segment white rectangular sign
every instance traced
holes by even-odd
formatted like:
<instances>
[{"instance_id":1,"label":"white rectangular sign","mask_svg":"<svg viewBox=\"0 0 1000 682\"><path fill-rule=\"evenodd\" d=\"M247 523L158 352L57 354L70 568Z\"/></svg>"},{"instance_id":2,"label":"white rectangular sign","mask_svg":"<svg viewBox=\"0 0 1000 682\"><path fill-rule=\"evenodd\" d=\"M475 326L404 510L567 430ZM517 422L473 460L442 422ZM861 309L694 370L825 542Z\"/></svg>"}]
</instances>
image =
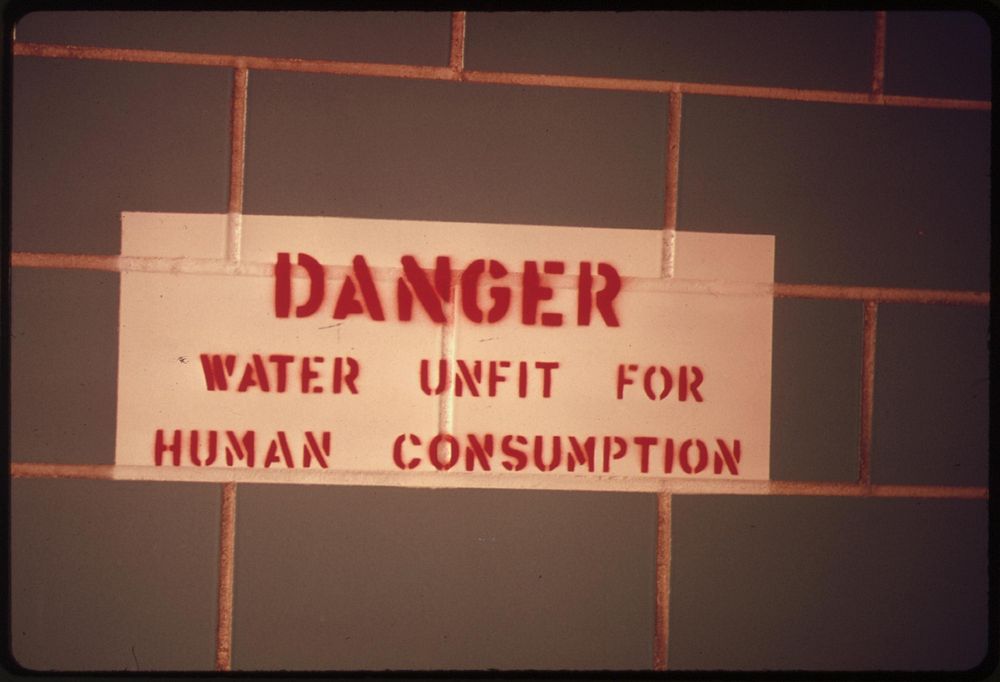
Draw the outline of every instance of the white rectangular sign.
<instances>
[{"instance_id":1,"label":"white rectangular sign","mask_svg":"<svg viewBox=\"0 0 1000 682\"><path fill-rule=\"evenodd\" d=\"M145 477L450 486L458 476L500 487L597 487L613 478L617 487L662 478L769 479L773 236L677 232L672 278L661 278L661 231L331 218L243 216L239 266L225 261L227 216L127 213L123 216L122 257L138 257L121 275L116 465L147 468Z\"/></svg>"}]
</instances>

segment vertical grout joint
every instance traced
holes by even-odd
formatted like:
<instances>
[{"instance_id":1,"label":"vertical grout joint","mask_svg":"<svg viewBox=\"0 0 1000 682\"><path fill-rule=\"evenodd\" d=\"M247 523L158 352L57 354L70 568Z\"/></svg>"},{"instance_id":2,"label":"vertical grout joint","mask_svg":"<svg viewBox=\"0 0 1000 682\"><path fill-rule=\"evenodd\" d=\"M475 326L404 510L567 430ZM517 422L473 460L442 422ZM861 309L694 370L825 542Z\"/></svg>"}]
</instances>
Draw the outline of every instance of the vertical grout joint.
<instances>
[{"instance_id":1,"label":"vertical grout joint","mask_svg":"<svg viewBox=\"0 0 1000 682\"><path fill-rule=\"evenodd\" d=\"M665 181L664 223L661 262L661 276L668 278L674 275L677 218L679 166L679 155L682 103L682 93L672 91L669 95L668 114L667 146Z\"/></svg>"},{"instance_id":2,"label":"vertical grout joint","mask_svg":"<svg viewBox=\"0 0 1000 682\"><path fill-rule=\"evenodd\" d=\"M657 494L657 529L656 552L656 589L654 635L653 649L654 653L653 668L658 671L666 670L668 666L669 634L670 570L671 549L672 497L670 493L661 492Z\"/></svg>"},{"instance_id":3,"label":"vertical grout joint","mask_svg":"<svg viewBox=\"0 0 1000 682\"><path fill-rule=\"evenodd\" d=\"M448 369L454 367L457 339L457 298L459 292L457 283L453 282L451 286L449 305L446 310L446 323L440 327L441 332L440 359L446 361ZM450 377L447 381L445 390L441 393L439 401L439 417L438 421L439 433L451 433L453 429L454 413L454 402L452 386ZM450 370L446 376L451 376Z\"/></svg>"},{"instance_id":4,"label":"vertical grout joint","mask_svg":"<svg viewBox=\"0 0 1000 682\"><path fill-rule=\"evenodd\" d=\"M221 506L217 616L216 651L216 671L231 671L233 622L232 624L235 544L236 483L230 482L222 485Z\"/></svg>"},{"instance_id":5,"label":"vertical grout joint","mask_svg":"<svg viewBox=\"0 0 1000 682\"><path fill-rule=\"evenodd\" d=\"M237 67L233 73L233 84L231 104L230 133L231 152L230 157L230 175L228 205L226 251L227 260L238 262L241 256L242 220L244 197L245 173L246 127L248 79L248 70L244 67Z\"/></svg>"},{"instance_id":6,"label":"vertical grout joint","mask_svg":"<svg viewBox=\"0 0 1000 682\"><path fill-rule=\"evenodd\" d=\"M878 302L866 299L863 310L862 373L861 380L861 413L858 480L860 485L871 486L871 465L874 401L875 363Z\"/></svg>"},{"instance_id":7,"label":"vertical grout joint","mask_svg":"<svg viewBox=\"0 0 1000 682\"><path fill-rule=\"evenodd\" d=\"M871 101L882 102L884 97L885 57L886 33L887 15L886 11L876 11L873 39L872 64L872 74L870 92Z\"/></svg>"},{"instance_id":8,"label":"vertical grout joint","mask_svg":"<svg viewBox=\"0 0 1000 682\"><path fill-rule=\"evenodd\" d=\"M466 18L466 12L462 11L456 11L452 13L450 50L449 61L449 66L457 78L461 80L465 67Z\"/></svg>"}]
</instances>

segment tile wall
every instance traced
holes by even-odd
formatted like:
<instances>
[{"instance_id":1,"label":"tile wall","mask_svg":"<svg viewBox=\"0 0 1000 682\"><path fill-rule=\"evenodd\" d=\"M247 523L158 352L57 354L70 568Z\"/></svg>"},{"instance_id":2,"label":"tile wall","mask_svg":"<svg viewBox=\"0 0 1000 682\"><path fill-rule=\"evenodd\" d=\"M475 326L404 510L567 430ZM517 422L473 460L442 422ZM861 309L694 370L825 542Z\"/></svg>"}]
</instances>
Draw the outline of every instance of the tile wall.
<instances>
[{"instance_id":1,"label":"tile wall","mask_svg":"<svg viewBox=\"0 0 1000 682\"><path fill-rule=\"evenodd\" d=\"M237 505L232 669L649 669L653 664L657 505L654 495L634 494L240 485ZM662 93L409 80L249 69L244 212L660 229L664 223L668 104ZM673 502L669 666L681 669L960 669L976 665L986 653L986 500L679 495ZM983 291L989 288L990 111L684 95L681 126L677 229L776 234L776 282ZM12 482L12 647L21 666L44 670L211 670L215 665L220 485L15 478ZM13 251L34 253L117 254L120 211L227 212L233 70L219 66L138 63L19 55L13 65ZM468 14L464 65L471 70L563 74L865 92L872 78L872 12L682 13ZM886 303L879 304L871 477L876 484L986 486L988 470L988 307ZM12 462L111 464L114 445L118 275L112 272L14 267L12 290ZM17 24L17 42L448 66L451 17L446 13L226 14L38 12ZM862 301L781 298L775 302L771 470L779 481L855 481L861 415ZM990 100L990 34L981 17L960 13L889 12L885 58L885 94Z\"/></svg>"}]
</instances>

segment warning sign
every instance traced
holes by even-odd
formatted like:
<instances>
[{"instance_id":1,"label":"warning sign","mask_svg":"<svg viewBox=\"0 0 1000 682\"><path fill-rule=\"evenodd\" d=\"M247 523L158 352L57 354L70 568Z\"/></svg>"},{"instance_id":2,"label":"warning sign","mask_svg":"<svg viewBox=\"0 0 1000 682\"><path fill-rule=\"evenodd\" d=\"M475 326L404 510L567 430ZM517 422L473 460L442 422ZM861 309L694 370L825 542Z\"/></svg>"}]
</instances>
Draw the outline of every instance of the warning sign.
<instances>
[{"instance_id":1,"label":"warning sign","mask_svg":"<svg viewBox=\"0 0 1000 682\"><path fill-rule=\"evenodd\" d=\"M572 487L575 480L646 480L666 477L768 479L769 473L773 236L677 232L671 277L662 277L660 231L333 218L242 216L239 262L225 260L227 216L125 213L122 228L122 256L137 264L121 273L117 466L149 468L149 477L219 480L219 476L244 480L281 470L281 481L379 483L411 477L409 484L433 486L453 477L471 476L504 487Z\"/></svg>"}]
</instances>

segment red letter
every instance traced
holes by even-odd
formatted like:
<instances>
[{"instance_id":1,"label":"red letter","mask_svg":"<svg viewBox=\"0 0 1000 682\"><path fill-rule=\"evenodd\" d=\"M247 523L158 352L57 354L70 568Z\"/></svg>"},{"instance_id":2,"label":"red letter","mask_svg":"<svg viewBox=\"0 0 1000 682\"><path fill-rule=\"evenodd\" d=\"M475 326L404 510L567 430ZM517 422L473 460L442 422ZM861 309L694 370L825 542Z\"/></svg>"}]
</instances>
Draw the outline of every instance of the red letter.
<instances>
[{"instance_id":1,"label":"red letter","mask_svg":"<svg viewBox=\"0 0 1000 682\"><path fill-rule=\"evenodd\" d=\"M279 252L277 255L277 261L274 268L275 284L275 313L277 318L286 318L290 315L291 301L291 275L290 254L286 252Z\"/></svg>"},{"instance_id":2,"label":"red letter","mask_svg":"<svg viewBox=\"0 0 1000 682\"><path fill-rule=\"evenodd\" d=\"M514 463L507 461L502 462L502 466L509 471L519 471L526 468L528 459L526 452L511 445L512 439L518 443L526 446L528 441L524 436L518 435L513 436L507 435L501 440L501 449L503 454L514 460Z\"/></svg>"},{"instance_id":3,"label":"red letter","mask_svg":"<svg viewBox=\"0 0 1000 682\"><path fill-rule=\"evenodd\" d=\"M571 449L571 456L567 456L567 467L570 472L574 471L577 464L581 465L586 465L590 472L594 472L595 468L595 451L596 439L592 436L586 438L582 446L574 436L568 436Z\"/></svg>"},{"instance_id":4,"label":"red letter","mask_svg":"<svg viewBox=\"0 0 1000 682\"><path fill-rule=\"evenodd\" d=\"M421 359L420 376L421 388L426 395L434 395L442 393L447 387L448 379L450 375L447 372L448 364L446 359L439 359L439 370L438 381L436 387L432 389L430 385L429 376L429 360Z\"/></svg>"},{"instance_id":5,"label":"red letter","mask_svg":"<svg viewBox=\"0 0 1000 682\"><path fill-rule=\"evenodd\" d=\"M716 439L719 449L714 454L714 474L721 474L723 462L733 475L738 475L738 464L741 458L741 443L739 439L734 440L732 451L722 439L718 438Z\"/></svg>"},{"instance_id":6,"label":"red letter","mask_svg":"<svg viewBox=\"0 0 1000 682\"><path fill-rule=\"evenodd\" d=\"M526 325L535 325L539 301L552 299L553 293L552 288L541 284L541 278L535 261L525 261L523 280L523 294L522 323ZM562 322L562 313L542 313L541 318L541 326L560 326ZM545 261L543 265L544 272L548 274L563 274L565 265L560 261Z\"/></svg>"},{"instance_id":7,"label":"red letter","mask_svg":"<svg viewBox=\"0 0 1000 682\"><path fill-rule=\"evenodd\" d=\"M557 436L552 436L552 460L546 465L543 460L542 456L543 450L543 436L535 436L533 452L535 465L540 471L545 472L553 470L560 464L561 458L561 439Z\"/></svg>"},{"instance_id":8,"label":"red letter","mask_svg":"<svg viewBox=\"0 0 1000 682\"><path fill-rule=\"evenodd\" d=\"M247 363L242 380L238 388L238 392L244 392L251 386L258 385L262 391L269 392L269 384L266 371L264 367L262 357L258 354L252 354L252 362Z\"/></svg>"},{"instance_id":9,"label":"red letter","mask_svg":"<svg viewBox=\"0 0 1000 682\"><path fill-rule=\"evenodd\" d=\"M192 462L196 466L201 466L201 462L198 454L199 448L199 432L196 430L190 432L189 437L190 438L189 445L189 456Z\"/></svg>"},{"instance_id":10,"label":"red letter","mask_svg":"<svg viewBox=\"0 0 1000 682\"><path fill-rule=\"evenodd\" d=\"M217 355L201 354L200 357L206 381L207 390L211 391L218 390L227 390L227 376L231 376L234 370L236 355L227 355L223 356Z\"/></svg>"},{"instance_id":11,"label":"red letter","mask_svg":"<svg viewBox=\"0 0 1000 682\"><path fill-rule=\"evenodd\" d=\"M690 368L694 378L689 384L687 380L687 367L683 365L680 369L679 390L679 400L685 401L687 397L687 392L689 389L696 402L702 402L703 399L698 389L703 379L703 375L701 369L695 365Z\"/></svg>"},{"instance_id":12,"label":"red letter","mask_svg":"<svg viewBox=\"0 0 1000 682\"><path fill-rule=\"evenodd\" d=\"M494 397L496 394L496 387L498 383L506 382L506 377L500 374L497 370L498 366L501 368L510 368L510 361L490 361L489 368L488 382L489 396Z\"/></svg>"},{"instance_id":13,"label":"red letter","mask_svg":"<svg viewBox=\"0 0 1000 682\"><path fill-rule=\"evenodd\" d=\"M426 274L419 266L414 256L406 255L401 258L404 275L397 280L397 307L399 320L408 321L412 318L412 305L414 293L433 322L445 323L445 317L442 301L450 301L450 258L445 256L437 256L435 276L436 291L431 285Z\"/></svg>"},{"instance_id":14,"label":"red letter","mask_svg":"<svg viewBox=\"0 0 1000 682\"><path fill-rule=\"evenodd\" d=\"M681 445L679 457L681 468L687 473L692 473L696 474L707 468L708 458L708 453L706 444L700 438L694 441L688 439ZM689 457L689 452L693 443L697 449L698 453L697 464L692 468Z\"/></svg>"},{"instance_id":15,"label":"red letter","mask_svg":"<svg viewBox=\"0 0 1000 682\"><path fill-rule=\"evenodd\" d=\"M606 286L596 294L596 307L604 319L607 326L614 327L619 326L619 322L613 307L613 300L620 290L621 285L621 281L618 273L614 267L606 263L598 263L598 273L604 277L606 282Z\"/></svg>"},{"instance_id":16,"label":"red letter","mask_svg":"<svg viewBox=\"0 0 1000 682\"><path fill-rule=\"evenodd\" d=\"M291 355L277 354L271 354L268 359L277 365L277 380L276 391L282 393L286 391L287 366L295 357Z\"/></svg>"},{"instance_id":17,"label":"red letter","mask_svg":"<svg viewBox=\"0 0 1000 682\"><path fill-rule=\"evenodd\" d=\"M353 268L368 314L374 321L384 321L384 315L374 282L371 273L363 256L357 254L353 260ZM344 280L334 311L333 318L342 319L351 314L359 314L365 312L360 303L354 297L356 290L353 277L347 275Z\"/></svg>"},{"instance_id":18,"label":"red letter","mask_svg":"<svg viewBox=\"0 0 1000 682\"><path fill-rule=\"evenodd\" d=\"M294 464L291 455L290 449L285 435L283 431L277 431L277 440L272 440L270 444L265 458L264 467L269 468L272 462L281 462L277 455L279 447L284 458L287 468L294 468Z\"/></svg>"},{"instance_id":19,"label":"red letter","mask_svg":"<svg viewBox=\"0 0 1000 682\"><path fill-rule=\"evenodd\" d=\"M461 276L463 313L472 322L479 323L483 322L483 315L478 303L478 280L486 268L484 259L479 259L470 263ZM490 295L494 303L486 317L488 322L493 323L503 318L509 309L511 296L509 287L499 287L495 286L490 288ZM507 273L506 269L499 261L489 260L489 275L495 279L503 278Z\"/></svg>"},{"instance_id":20,"label":"red letter","mask_svg":"<svg viewBox=\"0 0 1000 682\"><path fill-rule=\"evenodd\" d=\"M248 467L254 467L255 443L255 432L252 430L245 432L242 442L238 440L235 432L227 430L226 435L230 445L225 448L227 466L233 466L234 456L241 461L245 459Z\"/></svg>"},{"instance_id":21,"label":"red letter","mask_svg":"<svg viewBox=\"0 0 1000 682\"><path fill-rule=\"evenodd\" d=\"M310 364L310 358L307 356L302 358L300 370L300 384L302 393L310 393L310 388L311 380L319 376L319 373L311 369ZM314 356L312 359L313 362L319 363L323 362L324 358L320 356ZM322 386L311 387L311 392L316 393L322 392Z\"/></svg>"},{"instance_id":22,"label":"red letter","mask_svg":"<svg viewBox=\"0 0 1000 682\"><path fill-rule=\"evenodd\" d=\"M640 446L640 455L641 473L648 473L649 469L649 448L656 443L657 439L653 437L644 437L640 436L633 439L635 443Z\"/></svg>"},{"instance_id":23,"label":"red letter","mask_svg":"<svg viewBox=\"0 0 1000 682\"><path fill-rule=\"evenodd\" d=\"M482 362L476 359L473 364L473 371L471 374L465 361L457 358L456 362L459 372L456 376L457 381L456 390L456 395L460 397L463 393L463 383L468 386L470 394L474 397L478 397L479 395L477 384L482 381Z\"/></svg>"},{"instance_id":24,"label":"red letter","mask_svg":"<svg viewBox=\"0 0 1000 682\"><path fill-rule=\"evenodd\" d=\"M200 435L198 431L191 431L190 436L189 455L192 462L195 466L210 466L215 460L217 456L218 433L211 429L208 433L208 457L202 462L199 455L200 449Z\"/></svg>"},{"instance_id":25,"label":"red letter","mask_svg":"<svg viewBox=\"0 0 1000 682\"><path fill-rule=\"evenodd\" d=\"M667 438L665 443L664 452L664 472L669 474L672 473L674 458L674 442L672 438Z\"/></svg>"},{"instance_id":26,"label":"red letter","mask_svg":"<svg viewBox=\"0 0 1000 682\"><path fill-rule=\"evenodd\" d=\"M355 382L359 374L359 363L353 358L348 356L343 358L339 357L335 358L333 382L333 392L338 395L341 391L341 387L342 383L346 384L352 394L357 394L358 392ZM342 365L345 360L348 368L347 373L343 375L343 369Z\"/></svg>"},{"instance_id":27,"label":"red letter","mask_svg":"<svg viewBox=\"0 0 1000 682\"><path fill-rule=\"evenodd\" d=\"M604 320L607 325L613 327L620 325L612 305L614 299L620 289L621 283L618 273L611 265L604 263L598 263L598 273L604 277L606 283L604 288L596 294L596 305ZM583 260L580 264L580 272L578 296L578 325L587 327L590 323L591 315L593 278L591 274L591 263Z\"/></svg>"},{"instance_id":28,"label":"red letter","mask_svg":"<svg viewBox=\"0 0 1000 682\"><path fill-rule=\"evenodd\" d=\"M559 362L542 362L540 361L535 363L536 368L543 370L543 389L542 393L543 397L547 398L551 396L551 370L559 367Z\"/></svg>"},{"instance_id":29,"label":"red letter","mask_svg":"<svg viewBox=\"0 0 1000 682\"><path fill-rule=\"evenodd\" d=\"M412 469L418 466L421 460L418 458L413 458L408 462L404 463L402 457L402 444L406 440L406 436L401 434L395 441L393 451L393 461L399 469L405 470ZM421 445L420 439L413 434L409 434L409 440L415 445Z\"/></svg>"},{"instance_id":30,"label":"red letter","mask_svg":"<svg viewBox=\"0 0 1000 682\"><path fill-rule=\"evenodd\" d=\"M466 267L461 276L461 285L462 307L464 314L471 322L478 323L483 322L483 315L478 306L477 297L479 276L485 271L485 259L477 259Z\"/></svg>"},{"instance_id":31,"label":"red letter","mask_svg":"<svg viewBox=\"0 0 1000 682\"><path fill-rule=\"evenodd\" d=\"M591 293L593 280L589 261L582 261L580 264L580 269L578 289L578 326L589 326L591 315L592 297Z\"/></svg>"},{"instance_id":32,"label":"red letter","mask_svg":"<svg viewBox=\"0 0 1000 682\"><path fill-rule=\"evenodd\" d=\"M209 453L207 459L203 462L203 466L209 466L213 464L217 457L218 445L218 431L212 430L207 433L209 433L209 448L208 446Z\"/></svg>"},{"instance_id":33,"label":"red letter","mask_svg":"<svg viewBox=\"0 0 1000 682\"><path fill-rule=\"evenodd\" d=\"M169 451L173 453L173 462L174 466L179 466L180 462L182 442L180 430L174 430L172 440L168 445L164 439L164 429L158 429L155 434L154 451L154 461L156 466L161 466L164 452Z\"/></svg>"},{"instance_id":34,"label":"red letter","mask_svg":"<svg viewBox=\"0 0 1000 682\"><path fill-rule=\"evenodd\" d=\"M468 434L467 438L469 444L466 448L466 471L473 471L475 462L478 461L481 467L485 471L491 471L490 460L494 453L494 440L492 434L485 434L482 443L479 442L478 437L473 434Z\"/></svg>"},{"instance_id":35,"label":"red letter","mask_svg":"<svg viewBox=\"0 0 1000 682\"><path fill-rule=\"evenodd\" d=\"M653 389L653 383L652 378L656 371L656 366L649 366L644 374L644 389L650 400L658 399ZM659 369L664 381L664 386L659 395L660 400L664 399L670 392L673 383L671 374L667 368L660 366Z\"/></svg>"},{"instance_id":36,"label":"red letter","mask_svg":"<svg viewBox=\"0 0 1000 682\"><path fill-rule=\"evenodd\" d=\"M324 295L325 275L323 266L312 257L307 254L299 253L298 258L298 264L306 270L309 277L310 294L307 302L296 307L296 317L306 317L316 312L322 303ZM275 276L275 310L277 318L286 318L290 315L291 301L291 285L292 281L290 259L289 253L278 253L274 272Z\"/></svg>"},{"instance_id":37,"label":"red letter","mask_svg":"<svg viewBox=\"0 0 1000 682\"><path fill-rule=\"evenodd\" d=\"M510 306L511 296L510 288L505 286L504 287L494 286L489 291L494 303L487 315L487 321L493 323L502 319L506 314ZM494 260L490 260L489 267L489 274L495 279L500 279L508 274L508 270L499 262Z\"/></svg>"},{"instance_id":38,"label":"red letter","mask_svg":"<svg viewBox=\"0 0 1000 682\"><path fill-rule=\"evenodd\" d=\"M623 398L623 394L624 386L635 383L630 378L626 377L625 372L626 365L619 364L618 368L617 397L619 400ZM636 371L638 366L635 364L627 364L628 371Z\"/></svg>"},{"instance_id":39,"label":"red letter","mask_svg":"<svg viewBox=\"0 0 1000 682\"><path fill-rule=\"evenodd\" d=\"M622 438L617 436L613 437L605 436L603 440L604 444L603 451L603 472L608 474L610 467L610 461L620 459L625 455L627 448L627 442ZM612 454L611 447L612 440L617 447L616 451Z\"/></svg>"},{"instance_id":40,"label":"red letter","mask_svg":"<svg viewBox=\"0 0 1000 682\"><path fill-rule=\"evenodd\" d=\"M323 468L329 468L324 457L330 457L331 443L331 434L327 431L322 432L322 449L311 431L305 432L306 442L303 448L303 465L305 469L310 467L312 457L315 457L319 464Z\"/></svg>"},{"instance_id":41,"label":"red letter","mask_svg":"<svg viewBox=\"0 0 1000 682\"><path fill-rule=\"evenodd\" d=\"M460 447L454 436L450 434L438 434L432 440L429 445L429 457L435 468L441 471L446 471L453 467L458 461L460 454ZM451 452L449 459L445 462L440 460L440 451L442 442L446 442Z\"/></svg>"}]
</instances>

